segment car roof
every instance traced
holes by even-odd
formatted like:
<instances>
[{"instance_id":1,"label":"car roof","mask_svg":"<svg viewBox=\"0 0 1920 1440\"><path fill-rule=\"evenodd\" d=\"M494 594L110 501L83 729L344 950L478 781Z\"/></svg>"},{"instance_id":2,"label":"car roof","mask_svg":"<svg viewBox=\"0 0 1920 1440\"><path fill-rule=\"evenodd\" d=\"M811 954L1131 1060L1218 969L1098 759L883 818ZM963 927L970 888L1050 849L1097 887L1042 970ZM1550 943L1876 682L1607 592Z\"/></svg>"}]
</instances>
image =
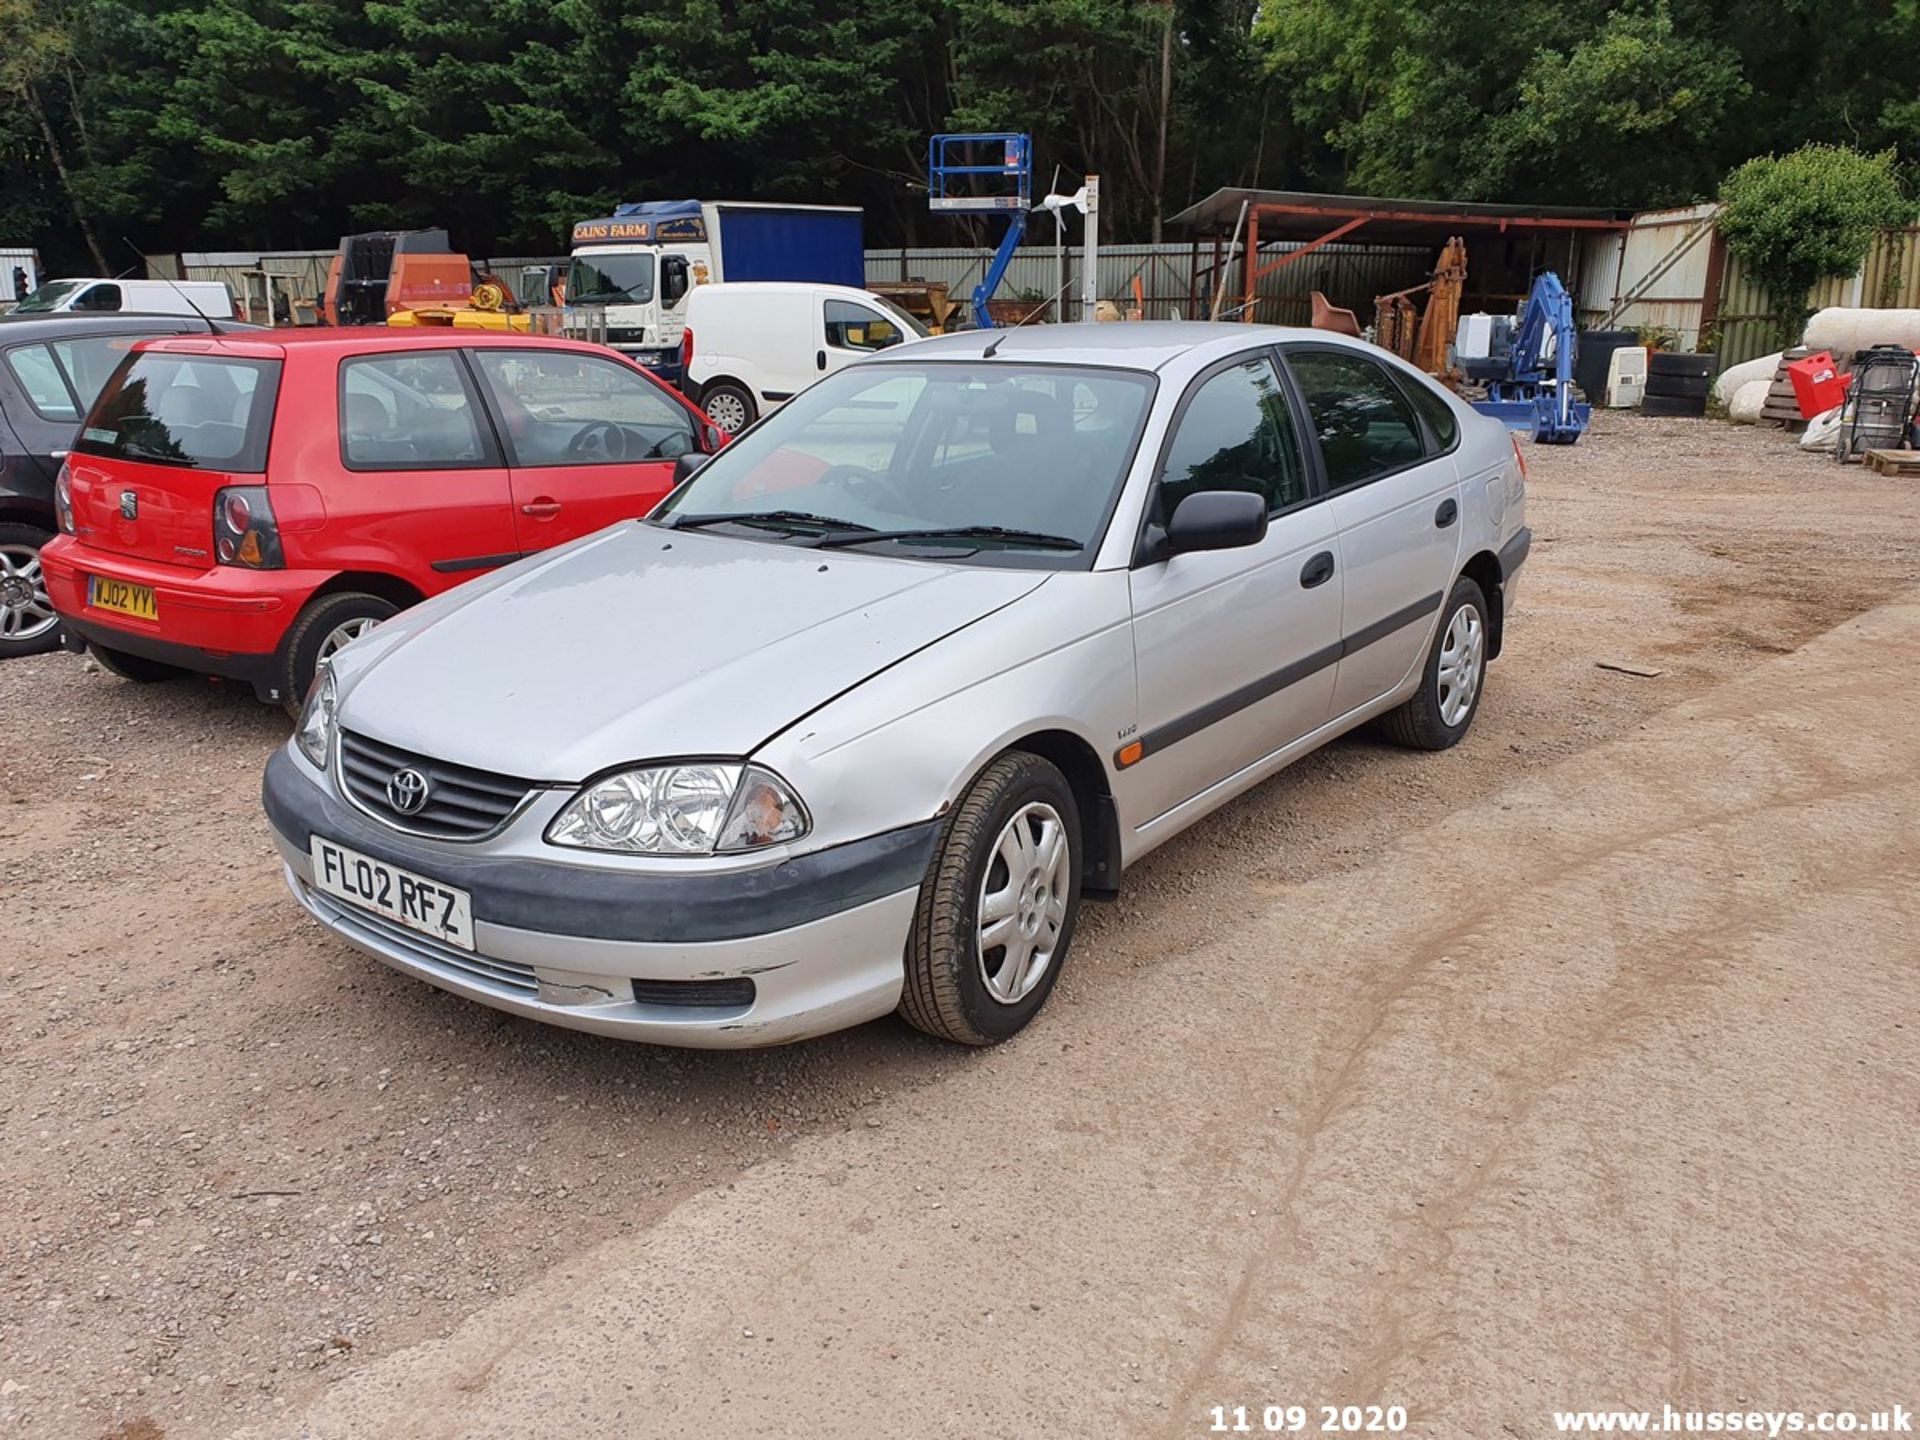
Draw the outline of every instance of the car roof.
<instances>
[{"instance_id":1,"label":"car roof","mask_svg":"<svg viewBox=\"0 0 1920 1440\"><path fill-rule=\"evenodd\" d=\"M154 340L144 348L187 353L228 353L257 358L282 356L291 349L353 352L422 350L455 347L566 348L601 352L605 348L579 338L512 331L426 327L349 326L343 327L243 327L222 323L222 333L214 336L200 330Z\"/></svg>"},{"instance_id":2,"label":"car roof","mask_svg":"<svg viewBox=\"0 0 1920 1440\"><path fill-rule=\"evenodd\" d=\"M135 311L100 313L59 312L18 314L12 313L0 317L0 344L42 342L94 331L113 333L143 332L153 334L207 334L205 323L195 316L173 312L146 313ZM264 335L267 327L247 325L216 316L221 329Z\"/></svg>"},{"instance_id":3,"label":"car roof","mask_svg":"<svg viewBox=\"0 0 1920 1440\"><path fill-rule=\"evenodd\" d=\"M1263 344L1305 340L1342 344L1352 343L1331 331L1227 322L1142 321L1138 322L1083 322L1060 325L1045 324L949 333L885 351L863 364L911 363L932 359L979 359L987 347L997 344L994 359L1053 365L1103 366L1158 371L1185 357L1199 363Z\"/></svg>"}]
</instances>

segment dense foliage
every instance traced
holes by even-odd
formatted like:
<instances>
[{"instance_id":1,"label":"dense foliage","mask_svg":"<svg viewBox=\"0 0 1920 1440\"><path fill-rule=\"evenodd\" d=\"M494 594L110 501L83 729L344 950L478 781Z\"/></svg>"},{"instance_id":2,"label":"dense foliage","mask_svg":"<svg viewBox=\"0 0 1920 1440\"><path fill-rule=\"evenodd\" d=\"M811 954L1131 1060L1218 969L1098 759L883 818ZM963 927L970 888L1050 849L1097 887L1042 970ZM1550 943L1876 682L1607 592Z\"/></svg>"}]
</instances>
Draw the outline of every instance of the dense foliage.
<instances>
[{"instance_id":1,"label":"dense foliage","mask_svg":"<svg viewBox=\"0 0 1920 1440\"><path fill-rule=\"evenodd\" d=\"M553 252L571 221L617 199L691 195L805 198L865 204L872 243L952 242L973 237L926 212L922 185L926 135L940 128L1031 130L1040 182L1100 170L1109 237L1151 239L1159 220L1221 184L1634 206L1702 198L1746 158L1828 137L1920 162L1920 99L1896 59L1920 52L1920 9L1910 0L1548 0L1492 8L1465 0L0 0L0 244L36 244L58 268L121 269L141 250L327 246L345 230L437 222L473 253Z\"/></svg>"},{"instance_id":2,"label":"dense foliage","mask_svg":"<svg viewBox=\"0 0 1920 1440\"><path fill-rule=\"evenodd\" d=\"M1914 209L1902 196L1893 151L1870 156L1842 147L1813 143L1782 157L1759 157L1743 163L1723 181L1720 228L1730 249L1745 262L1754 278L1773 297L1803 297L1819 279L1854 274L1865 256L1875 231L1908 222Z\"/></svg>"}]
</instances>

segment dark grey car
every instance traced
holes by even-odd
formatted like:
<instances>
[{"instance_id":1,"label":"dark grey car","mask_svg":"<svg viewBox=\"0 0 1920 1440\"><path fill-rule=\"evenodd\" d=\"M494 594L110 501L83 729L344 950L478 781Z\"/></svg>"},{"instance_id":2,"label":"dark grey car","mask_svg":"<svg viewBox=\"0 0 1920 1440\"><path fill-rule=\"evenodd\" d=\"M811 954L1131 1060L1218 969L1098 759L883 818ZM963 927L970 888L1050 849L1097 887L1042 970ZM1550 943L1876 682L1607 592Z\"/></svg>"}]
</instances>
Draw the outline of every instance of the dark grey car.
<instances>
[{"instance_id":1,"label":"dark grey car","mask_svg":"<svg viewBox=\"0 0 1920 1440\"><path fill-rule=\"evenodd\" d=\"M113 313L0 317L0 659L52 650L57 645L59 626L40 575L38 550L57 530L53 496L55 480L80 421L132 343L146 337L188 333L205 329L205 322L190 317Z\"/></svg>"}]
</instances>

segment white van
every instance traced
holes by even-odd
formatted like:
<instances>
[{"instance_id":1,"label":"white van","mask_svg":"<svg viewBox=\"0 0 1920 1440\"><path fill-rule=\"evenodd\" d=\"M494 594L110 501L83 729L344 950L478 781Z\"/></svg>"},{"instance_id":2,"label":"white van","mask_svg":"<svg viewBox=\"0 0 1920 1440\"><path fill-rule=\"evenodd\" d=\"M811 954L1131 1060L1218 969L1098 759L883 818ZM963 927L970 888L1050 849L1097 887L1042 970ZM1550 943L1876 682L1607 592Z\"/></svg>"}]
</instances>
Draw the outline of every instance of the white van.
<instances>
[{"instance_id":1,"label":"white van","mask_svg":"<svg viewBox=\"0 0 1920 1440\"><path fill-rule=\"evenodd\" d=\"M848 286L792 282L724 282L696 286L689 297L682 353L685 392L728 434L736 434L822 376L877 351L926 337L922 324L882 297Z\"/></svg>"},{"instance_id":2,"label":"white van","mask_svg":"<svg viewBox=\"0 0 1920 1440\"><path fill-rule=\"evenodd\" d=\"M68 312L95 313L117 312L192 316L196 314L215 320L239 319L232 293L223 281L65 278L45 281L10 312L20 316Z\"/></svg>"}]
</instances>

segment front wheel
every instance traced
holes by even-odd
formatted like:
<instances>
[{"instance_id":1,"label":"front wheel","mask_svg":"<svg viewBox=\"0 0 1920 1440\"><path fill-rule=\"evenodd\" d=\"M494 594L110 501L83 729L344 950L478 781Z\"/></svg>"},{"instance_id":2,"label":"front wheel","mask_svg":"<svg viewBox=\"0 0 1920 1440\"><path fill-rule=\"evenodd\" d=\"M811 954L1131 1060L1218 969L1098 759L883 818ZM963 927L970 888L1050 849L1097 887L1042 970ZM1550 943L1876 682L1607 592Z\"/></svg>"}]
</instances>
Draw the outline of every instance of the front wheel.
<instances>
[{"instance_id":1,"label":"front wheel","mask_svg":"<svg viewBox=\"0 0 1920 1440\"><path fill-rule=\"evenodd\" d=\"M345 592L323 596L303 609L287 637L281 663L280 687L282 704L297 719L316 672L339 650L399 611L396 605L377 596L358 592Z\"/></svg>"},{"instance_id":2,"label":"front wheel","mask_svg":"<svg viewBox=\"0 0 1920 1440\"><path fill-rule=\"evenodd\" d=\"M1408 701L1382 718L1382 725L1389 738L1412 748L1434 751L1450 748L1465 736L1477 711L1484 685L1489 629L1487 601L1478 583L1463 576L1456 582L1442 610L1442 619L1426 662L1420 687Z\"/></svg>"},{"instance_id":3,"label":"front wheel","mask_svg":"<svg viewBox=\"0 0 1920 1440\"><path fill-rule=\"evenodd\" d=\"M941 838L923 884L906 955L906 979L899 1011L910 1024L935 1036L971 1046L993 1045L1012 1037L1036 1016L1056 983L1070 946L1080 898L1081 822L1073 794L1062 774L1048 761L1026 752L1011 752L990 764L966 792Z\"/></svg>"}]
</instances>

